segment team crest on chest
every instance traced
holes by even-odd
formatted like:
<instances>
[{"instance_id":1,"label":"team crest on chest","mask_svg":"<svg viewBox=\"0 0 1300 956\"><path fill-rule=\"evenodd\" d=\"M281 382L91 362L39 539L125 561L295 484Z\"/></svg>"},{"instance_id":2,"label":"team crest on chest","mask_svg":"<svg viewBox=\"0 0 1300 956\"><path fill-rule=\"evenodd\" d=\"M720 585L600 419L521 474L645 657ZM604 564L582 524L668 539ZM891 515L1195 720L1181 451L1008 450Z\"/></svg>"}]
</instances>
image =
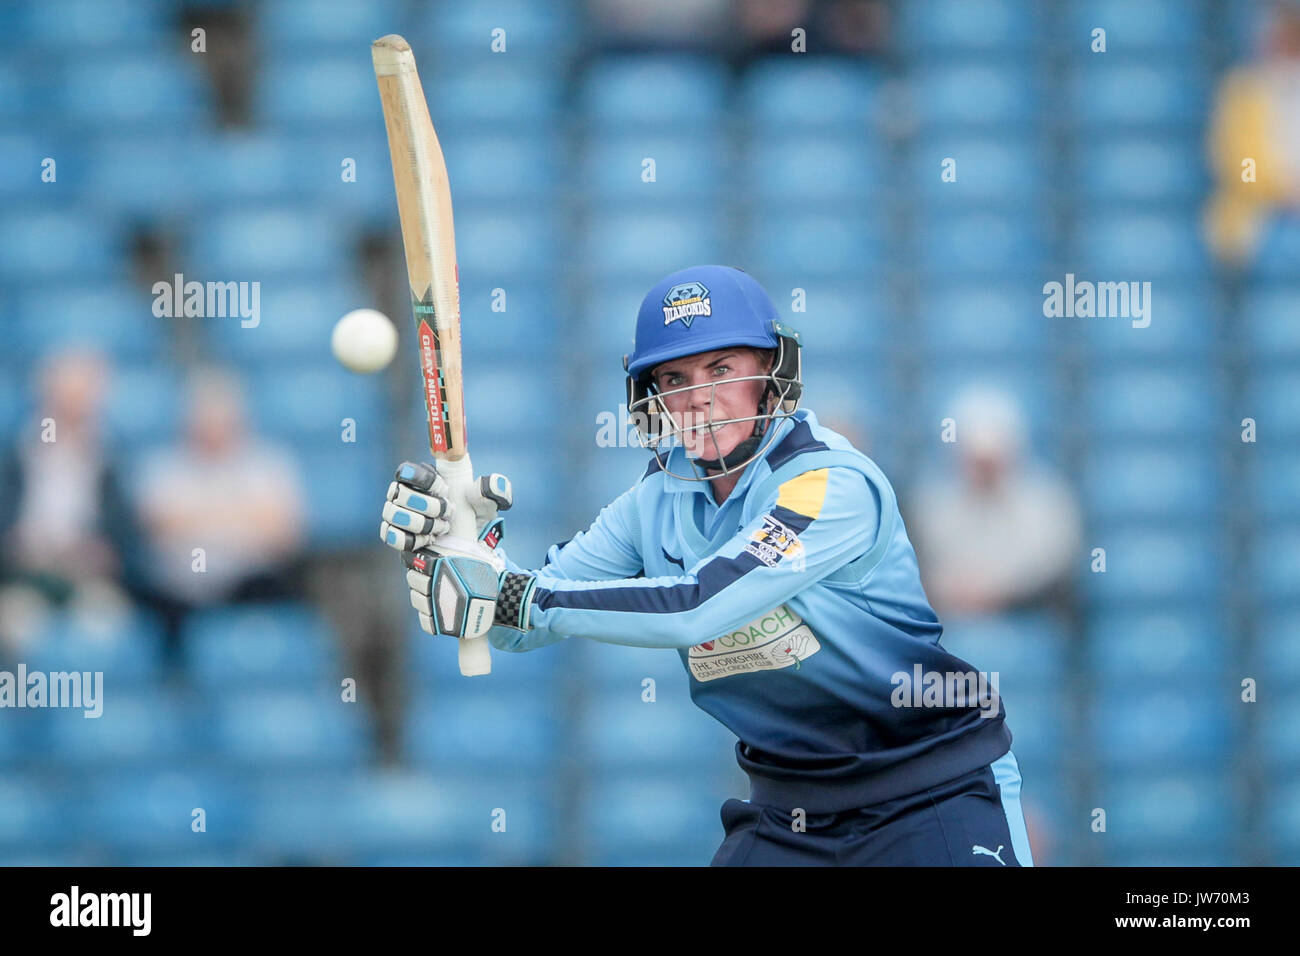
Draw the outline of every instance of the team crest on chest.
<instances>
[{"instance_id":1,"label":"team crest on chest","mask_svg":"<svg viewBox=\"0 0 1300 956\"><path fill-rule=\"evenodd\" d=\"M696 317L711 315L711 298L709 289L697 280L676 284L665 295L663 301L664 322L665 327L675 321L681 321L684 326L689 328Z\"/></svg>"}]
</instances>

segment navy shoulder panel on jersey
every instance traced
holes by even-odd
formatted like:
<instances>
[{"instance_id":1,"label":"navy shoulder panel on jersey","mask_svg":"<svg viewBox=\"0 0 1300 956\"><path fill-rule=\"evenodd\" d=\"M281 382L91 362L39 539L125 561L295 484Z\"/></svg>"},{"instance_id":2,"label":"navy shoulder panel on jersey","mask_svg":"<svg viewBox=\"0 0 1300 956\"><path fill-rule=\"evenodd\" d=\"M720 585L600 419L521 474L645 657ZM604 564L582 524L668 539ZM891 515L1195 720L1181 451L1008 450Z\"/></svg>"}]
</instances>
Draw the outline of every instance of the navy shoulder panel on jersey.
<instances>
[{"instance_id":1,"label":"navy shoulder panel on jersey","mask_svg":"<svg viewBox=\"0 0 1300 956\"><path fill-rule=\"evenodd\" d=\"M815 451L826 451L830 449L825 443L814 437L812 430L806 421L798 421L790 431L772 450L765 459L769 467L773 472L802 453Z\"/></svg>"}]
</instances>

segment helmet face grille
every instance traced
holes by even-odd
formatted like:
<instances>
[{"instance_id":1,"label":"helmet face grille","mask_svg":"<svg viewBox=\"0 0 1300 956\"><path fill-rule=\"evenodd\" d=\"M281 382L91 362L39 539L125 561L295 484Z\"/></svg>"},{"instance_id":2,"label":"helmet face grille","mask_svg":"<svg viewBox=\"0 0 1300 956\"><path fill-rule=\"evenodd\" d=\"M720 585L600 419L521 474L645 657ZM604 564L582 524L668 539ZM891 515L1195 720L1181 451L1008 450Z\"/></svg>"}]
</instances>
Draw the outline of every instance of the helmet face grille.
<instances>
[{"instance_id":1,"label":"helmet face grille","mask_svg":"<svg viewBox=\"0 0 1300 956\"><path fill-rule=\"evenodd\" d=\"M628 410L643 447L652 451L661 469L667 474L687 481L705 481L739 471L764 455L776 435L772 422L790 417L798 408L802 392L800 346L794 335L779 334L776 359L770 372L662 391L650 380L648 372L636 379L628 375ZM715 458L696 458L692 463L694 474L681 474L668 468L672 449L684 445L683 436L691 432L703 432L713 438L719 428L742 422L754 422L753 434L724 457L714 438ZM714 420L713 416L717 385L757 380L765 382L765 387L754 415ZM704 388L711 389L708 411L703 422L681 419L667 409L666 398Z\"/></svg>"}]
</instances>

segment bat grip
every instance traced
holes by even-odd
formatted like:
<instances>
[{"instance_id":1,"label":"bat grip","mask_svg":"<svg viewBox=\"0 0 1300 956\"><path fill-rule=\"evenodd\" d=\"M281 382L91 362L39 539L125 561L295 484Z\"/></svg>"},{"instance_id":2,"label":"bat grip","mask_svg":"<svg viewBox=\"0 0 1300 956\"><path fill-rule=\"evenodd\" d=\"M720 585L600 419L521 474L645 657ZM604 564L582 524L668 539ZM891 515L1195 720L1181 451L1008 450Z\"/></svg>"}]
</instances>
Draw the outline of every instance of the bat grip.
<instances>
[{"instance_id":1,"label":"bat grip","mask_svg":"<svg viewBox=\"0 0 1300 956\"><path fill-rule=\"evenodd\" d=\"M436 464L439 473L448 484L452 506L450 535L466 541L474 541L477 535L475 514L470 498L476 486L470 455L466 453L458 459L440 458ZM459 668L463 676L480 676L490 674L491 668L490 643L485 635L480 637L459 640Z\"/></svg>"}]
</instances>

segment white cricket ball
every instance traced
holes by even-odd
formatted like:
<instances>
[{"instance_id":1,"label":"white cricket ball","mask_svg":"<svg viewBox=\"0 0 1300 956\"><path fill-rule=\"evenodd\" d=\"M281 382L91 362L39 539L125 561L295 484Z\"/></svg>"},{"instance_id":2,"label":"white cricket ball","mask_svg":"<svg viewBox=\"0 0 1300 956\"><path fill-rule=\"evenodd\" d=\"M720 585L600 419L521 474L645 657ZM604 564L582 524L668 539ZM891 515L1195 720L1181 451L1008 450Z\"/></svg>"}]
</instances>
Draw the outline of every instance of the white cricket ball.
<instances>
[{"instance_id":1,"label":"white cricket ball","mask_svg":"<svg viewBox=\"0 0 1300 956\"><path fill-rule=\"evenodd\" d=\"M331 345L334 356L345 367L357 373L373 373L387 366L395 355L398 343L397 331L389 318L379 311L367 307L351 311L338 320L332 332Z\"/></svg>"}]
</instances>

